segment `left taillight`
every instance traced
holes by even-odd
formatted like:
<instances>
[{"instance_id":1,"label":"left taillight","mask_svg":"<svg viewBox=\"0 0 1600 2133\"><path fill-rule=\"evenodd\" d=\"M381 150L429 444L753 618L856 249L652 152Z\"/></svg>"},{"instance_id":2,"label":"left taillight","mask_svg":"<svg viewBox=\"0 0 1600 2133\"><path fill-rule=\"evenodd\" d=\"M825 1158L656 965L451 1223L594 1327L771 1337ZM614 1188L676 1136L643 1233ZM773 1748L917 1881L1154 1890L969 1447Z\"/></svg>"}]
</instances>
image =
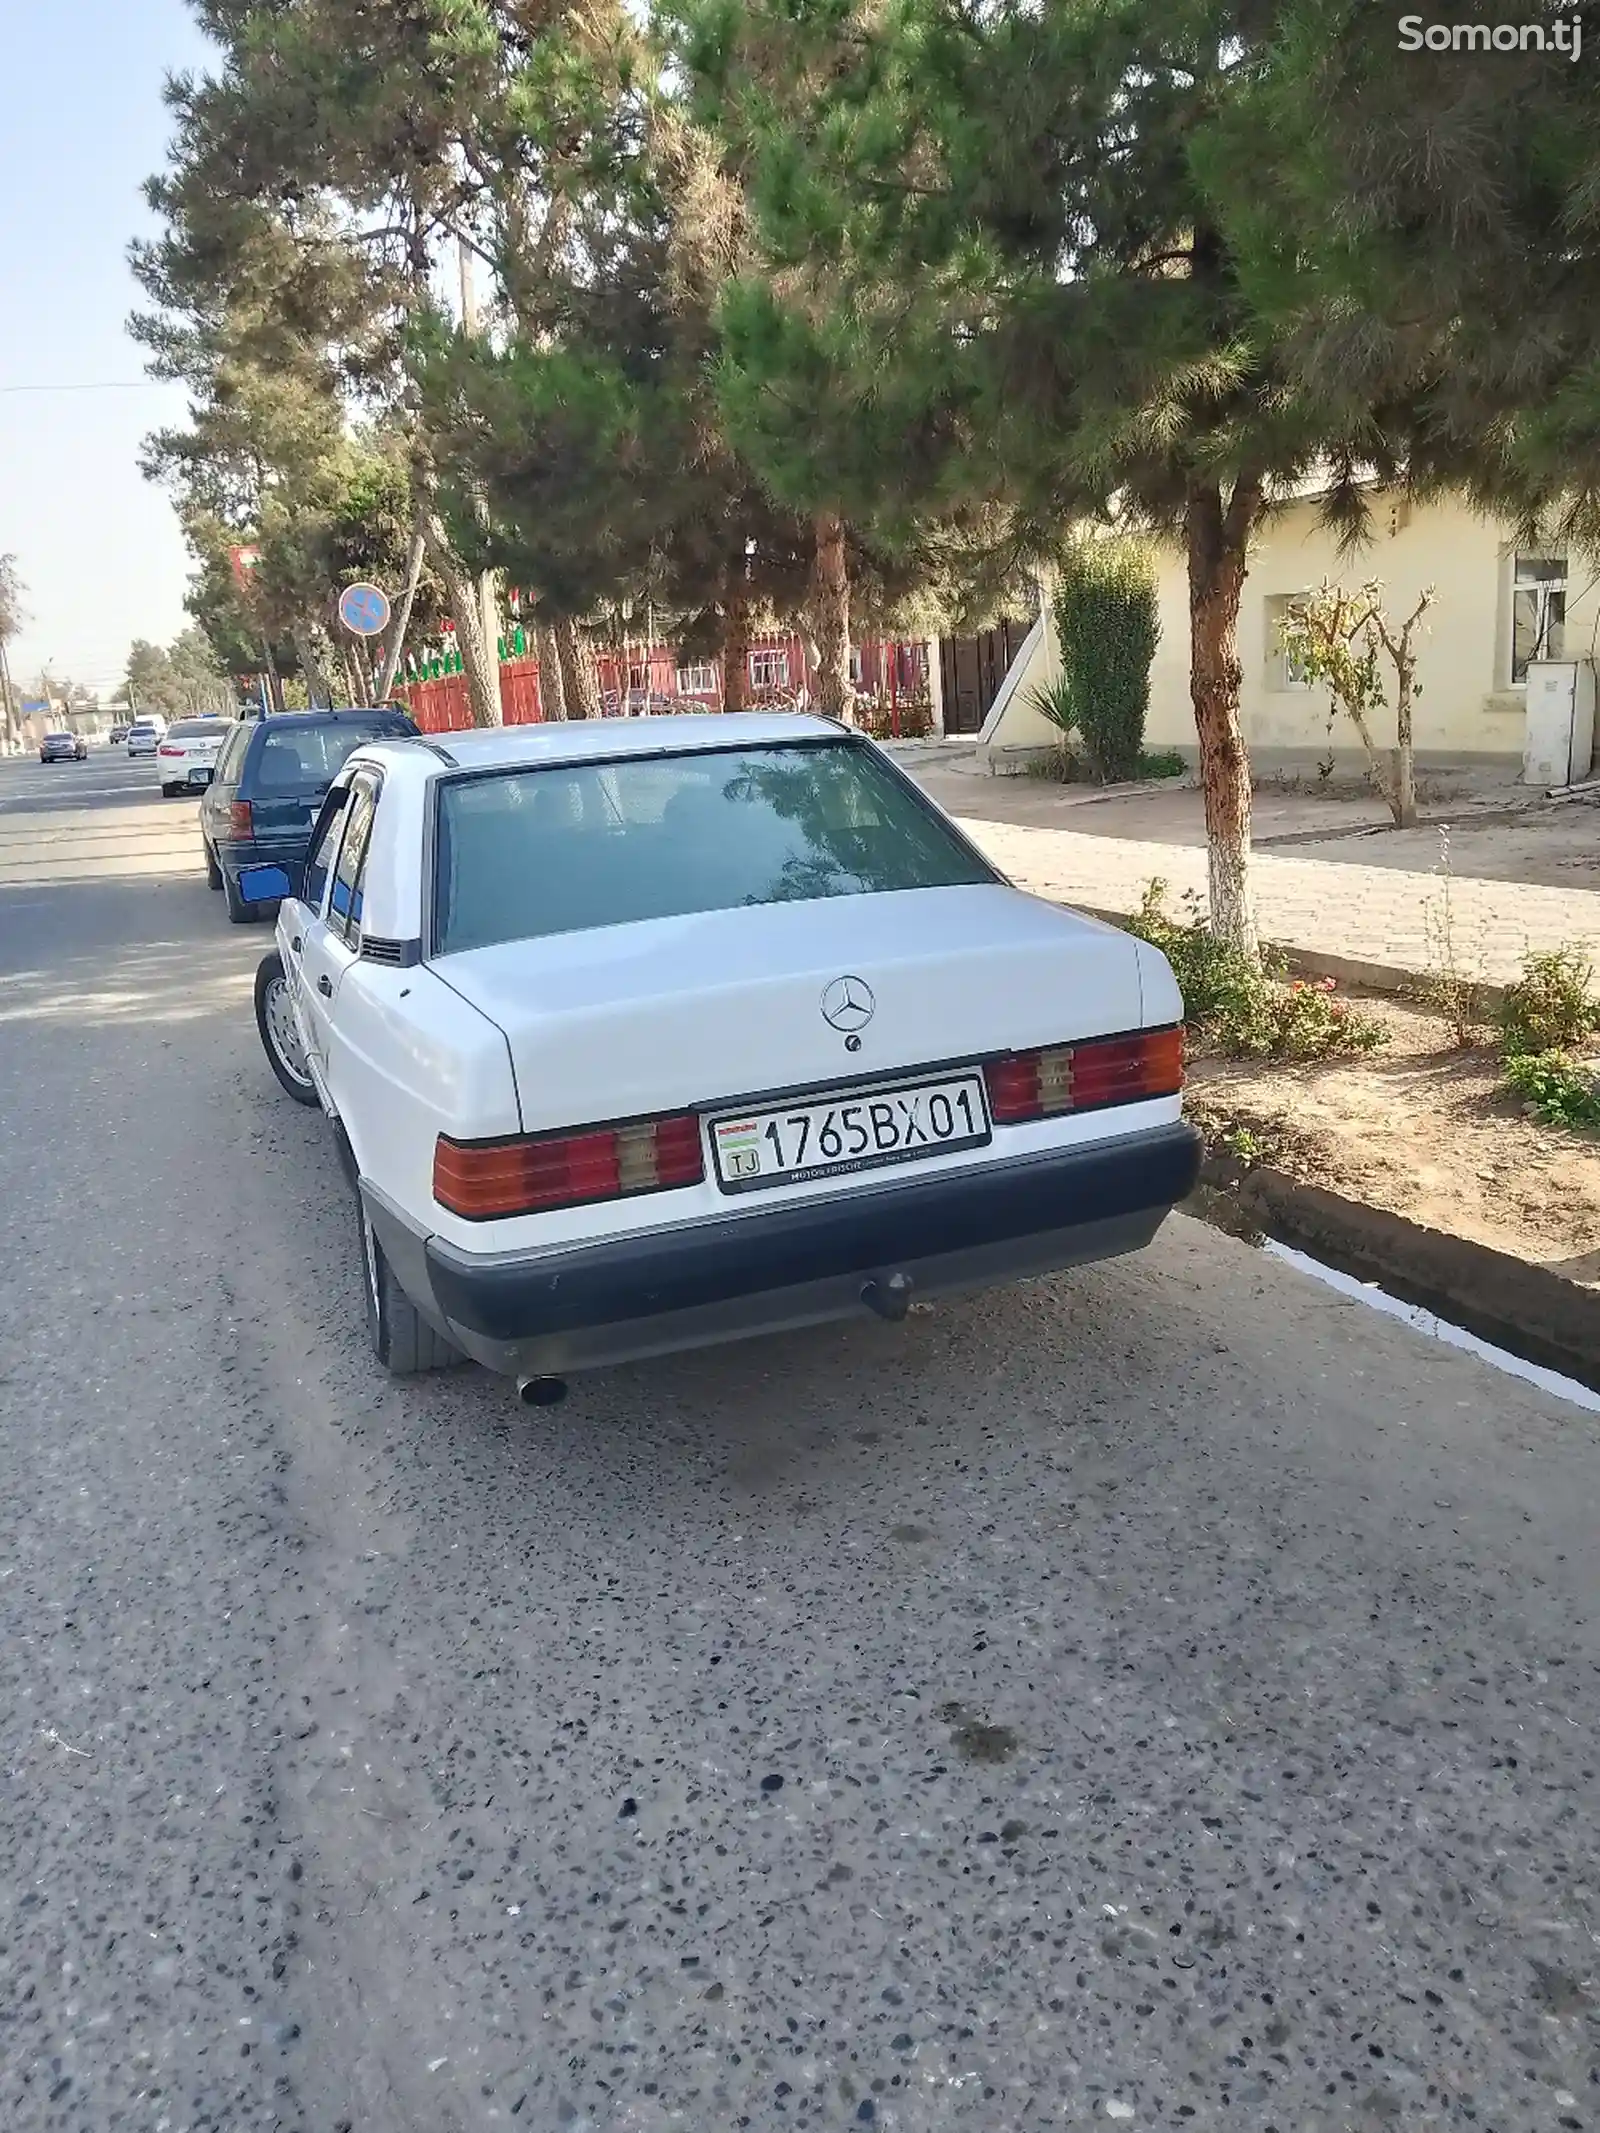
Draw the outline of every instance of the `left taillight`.
<instances>
[{"instance_id":1,"label":"left taillight","mask_svg":"<svg viewBox=\"0 0 1600 2133\"><path fill-rule=\"evenodd\" d=\"M440 1204L468 1220L483 1220L540 1212L693 1185L704 1179L704 1163L699 1118L691 1113L579 1131L476 1143L438 1137L433 1172L434 1197Z\"/></svg>"},{"instance_id":2,"label":"left taillight","mask_svg":"<svg viewBox=\"0 0 1600 2133\"><path fill-rule=\"evenodd\" d=\"M229 805L226 836L232 841L253 839L254 831L252 803L236 800Z\"/></svg>"},{"instance_id":3,"label":"left taillight","mask_svg":"<svg viewBox=\"0 0 1600 2133\"><path fill-rule=\"evenodd\" d=\"M984 1070L992 1115L997 1124L1019 1123L1172 1095L1183 1087L1183 1030L1179 1025L1064 1046L1050 1047L985 1063Z\"/></svg>"}]
</instances>

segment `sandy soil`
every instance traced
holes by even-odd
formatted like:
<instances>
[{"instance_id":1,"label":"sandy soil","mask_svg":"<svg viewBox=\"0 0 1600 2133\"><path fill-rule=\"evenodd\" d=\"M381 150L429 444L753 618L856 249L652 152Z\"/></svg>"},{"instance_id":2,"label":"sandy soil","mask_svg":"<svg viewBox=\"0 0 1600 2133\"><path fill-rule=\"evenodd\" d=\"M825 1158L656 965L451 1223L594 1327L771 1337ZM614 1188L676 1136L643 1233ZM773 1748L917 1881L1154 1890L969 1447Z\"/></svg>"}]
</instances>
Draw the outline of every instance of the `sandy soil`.
<instances>
[{"instance_id":1,"label":"sandy soil","mask_svg":"<svg viewBox=\"0 0 1600 2133\"><path fill-rule=\"evenodd\" d=\"M1475 1240L1600 1289L1600 1141L1552 1130L1524 1116L1518 1099L1500 1090L1493 1050L1456 1051L1442 1020L1418 1008L1385 999L1362 999L1361 1006L1390 1030L1389 1047L1371 1057L1303 1067L1203 1058L1190 1066L1189 1109L1215 1146L1230 1126L1246 1128L1260 1145L1260 1158L1295 1176L1438 1229Z\"/></svg>"}]
</instances>

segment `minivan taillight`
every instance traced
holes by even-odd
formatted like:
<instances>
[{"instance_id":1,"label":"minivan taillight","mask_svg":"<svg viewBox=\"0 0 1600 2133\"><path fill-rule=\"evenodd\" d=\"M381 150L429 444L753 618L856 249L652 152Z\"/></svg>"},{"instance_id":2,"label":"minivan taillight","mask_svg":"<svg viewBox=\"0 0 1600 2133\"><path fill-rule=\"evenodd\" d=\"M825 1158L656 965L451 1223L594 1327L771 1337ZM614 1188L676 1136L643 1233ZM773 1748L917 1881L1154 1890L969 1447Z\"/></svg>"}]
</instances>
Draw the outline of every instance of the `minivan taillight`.
<instances>
[{"instance_id":1,"label":"minivan taillight","mask_svg":"<svg viewBox=\"0 0 1600 2133\"><path fill-rule=\"evenodd\" d=\"M987 1062L984 1069L992 1115L997 1124L1019 1123L1177 1094L1183 1086L1183 1027L1171 1026L1044 1049Z\"/></svg>"},{"instance_id":2,"label":"minivan taillight","mask_svg":"<svg viewBox=\"0 0 1600 2133\"><path fill-rule=\"evenodd\" d=\"M250 840L255 835L251 802L236 800L229 805L227 837L232 840Z\"/></svg>"},{"instance_id":3,"label":"minivan taillight","mask_svg":"<svg viewBox=\"0 0 1600 2133\"><path fill-rule=\"evenodd\" d=\"M688 1186L702 1182L704 1167L699 1118L691 1113L573 1132L473 1143L438 1137L433 1170L433 1195L440 1204L468 1220L503 1218Z\"/></svg>"}]
</instances>

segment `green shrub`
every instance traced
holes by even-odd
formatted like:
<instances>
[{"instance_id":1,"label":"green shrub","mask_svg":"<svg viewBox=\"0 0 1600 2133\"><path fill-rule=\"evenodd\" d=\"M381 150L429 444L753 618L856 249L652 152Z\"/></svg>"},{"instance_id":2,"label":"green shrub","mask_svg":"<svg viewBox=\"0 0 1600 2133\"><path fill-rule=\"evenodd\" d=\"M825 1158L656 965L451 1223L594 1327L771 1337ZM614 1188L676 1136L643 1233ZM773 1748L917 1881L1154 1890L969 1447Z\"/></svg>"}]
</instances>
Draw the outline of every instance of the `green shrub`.
<instances>
[{"instance_id":1,"label":"green shrub","mask_svg":"<svg viewBox=\"0 0 1600 2133\"><path fill-rule=\"evenodd\" d=\"M1055 708L1039 707L1064 730L1077 732L1094 777L1106 783L1135 779L1139 774L1149 697L1150 668L1159 639L1157 581L1150 555L1139 543L1105 538L1080 542L1063 565L1053 609L1061 659L1060 682L1034 696L1051 698Z\"/></svg>"},{"instance_id":2,"label":"green shrub","mask_svg":"<svg viewBox=\"0 0 1600 2133\"><path fill-rule=\"evenodd\" d=\"M1593 994L1594 972L1592 963L1577 946L1569 945L1526 957L1519 981L1506 992L1501 1011L1502 1055L1508 1059L1528 1058L1568 1051L1585 1043L1600 1027L1600 1000Z\"/></svg>"},{"instance_id":3,"label":"green shrub","mask_svg":"<svg viewBox=\"0 0 1600 2133\"><path fill-rule=\"evenodd\" d=\"M1206 1044L1230 1055L1305 1061L1369 1053L1388 1042L1384 1027L1335 995L1334 980L1290 980L1261 970L1238 951L1215 937L1192 895L1186 919L1174 919L1165 908L1166 884L1152 880L1128 929L1166 954L1183 996L1187 1026Z\"/></svg>"},{"instance_id":4,"label":"green shrub","mask_svg":"<svg viewBox=\"0 0 1600 2133\"><path fill-rule=\"evenodd\" d=\"M1028 758L1023 766L1025 775L1031 778L1066 784L1077 784L1087 781L1088 773L1082 758L1069 746L1065 744Z\"/></svg>"},{"instance_id":5,"label":"green shrub","mask_svg":"<svg viewBox=\"0 0 1600 2133\"><path fill-rule=\"evenodd\" d=\"M1188 765L1183 755L1177 750L1162 751L1141 753L1138 766L1138 776L1145 780L1161 779L1187 775Z\"/></svg>"},{"instance_id":6,"label":"green shrub","mask_svg":"<svg viewBox=\"0 0 1600 2133\"><path fill-rule=\"evenodd\" d=\"M1558 1048L1537 1053L1506 1058L1503 1069L1505 1081L1524 1098L1527 1110L1546 1124L1586 1132L1600 1131L1600 1078L1593 1068L1585 1069Z\"/></svg>"}]
</instances>

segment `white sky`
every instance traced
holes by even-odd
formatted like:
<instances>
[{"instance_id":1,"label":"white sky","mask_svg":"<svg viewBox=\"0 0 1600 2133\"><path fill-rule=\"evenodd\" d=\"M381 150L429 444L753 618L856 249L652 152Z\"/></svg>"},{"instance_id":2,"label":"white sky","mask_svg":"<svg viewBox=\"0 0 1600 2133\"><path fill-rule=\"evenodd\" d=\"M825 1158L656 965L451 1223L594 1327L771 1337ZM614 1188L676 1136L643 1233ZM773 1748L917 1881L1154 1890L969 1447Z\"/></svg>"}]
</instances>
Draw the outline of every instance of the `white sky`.
<instances>
[{"instance_id":1,"label":"white sky","mask_svg":"<svg viewBox=\"0 0 1600 2133\"><path fill-rule=\"evenodd\" d=\"M119 684L129 643L137 635L165 642L186 625L187 554L166 494L145 484L136 466L145 433L182 419L186 403L179 389L144 384L133 390L15 390L19 387L134 384L143 378L142 352L125 336L124 323L140 296L124 261L128 240L151 227L138 187L162 162L168 127L160 92L166 72L201 62L205 47L179 0L20 0L4 8L6 70L12 89L0 142L0 317L0 551L14 551L27 589L28 620L10 652L14 679L22 685L43 665L108 694Z\"/></svg>"}]
</instances>

